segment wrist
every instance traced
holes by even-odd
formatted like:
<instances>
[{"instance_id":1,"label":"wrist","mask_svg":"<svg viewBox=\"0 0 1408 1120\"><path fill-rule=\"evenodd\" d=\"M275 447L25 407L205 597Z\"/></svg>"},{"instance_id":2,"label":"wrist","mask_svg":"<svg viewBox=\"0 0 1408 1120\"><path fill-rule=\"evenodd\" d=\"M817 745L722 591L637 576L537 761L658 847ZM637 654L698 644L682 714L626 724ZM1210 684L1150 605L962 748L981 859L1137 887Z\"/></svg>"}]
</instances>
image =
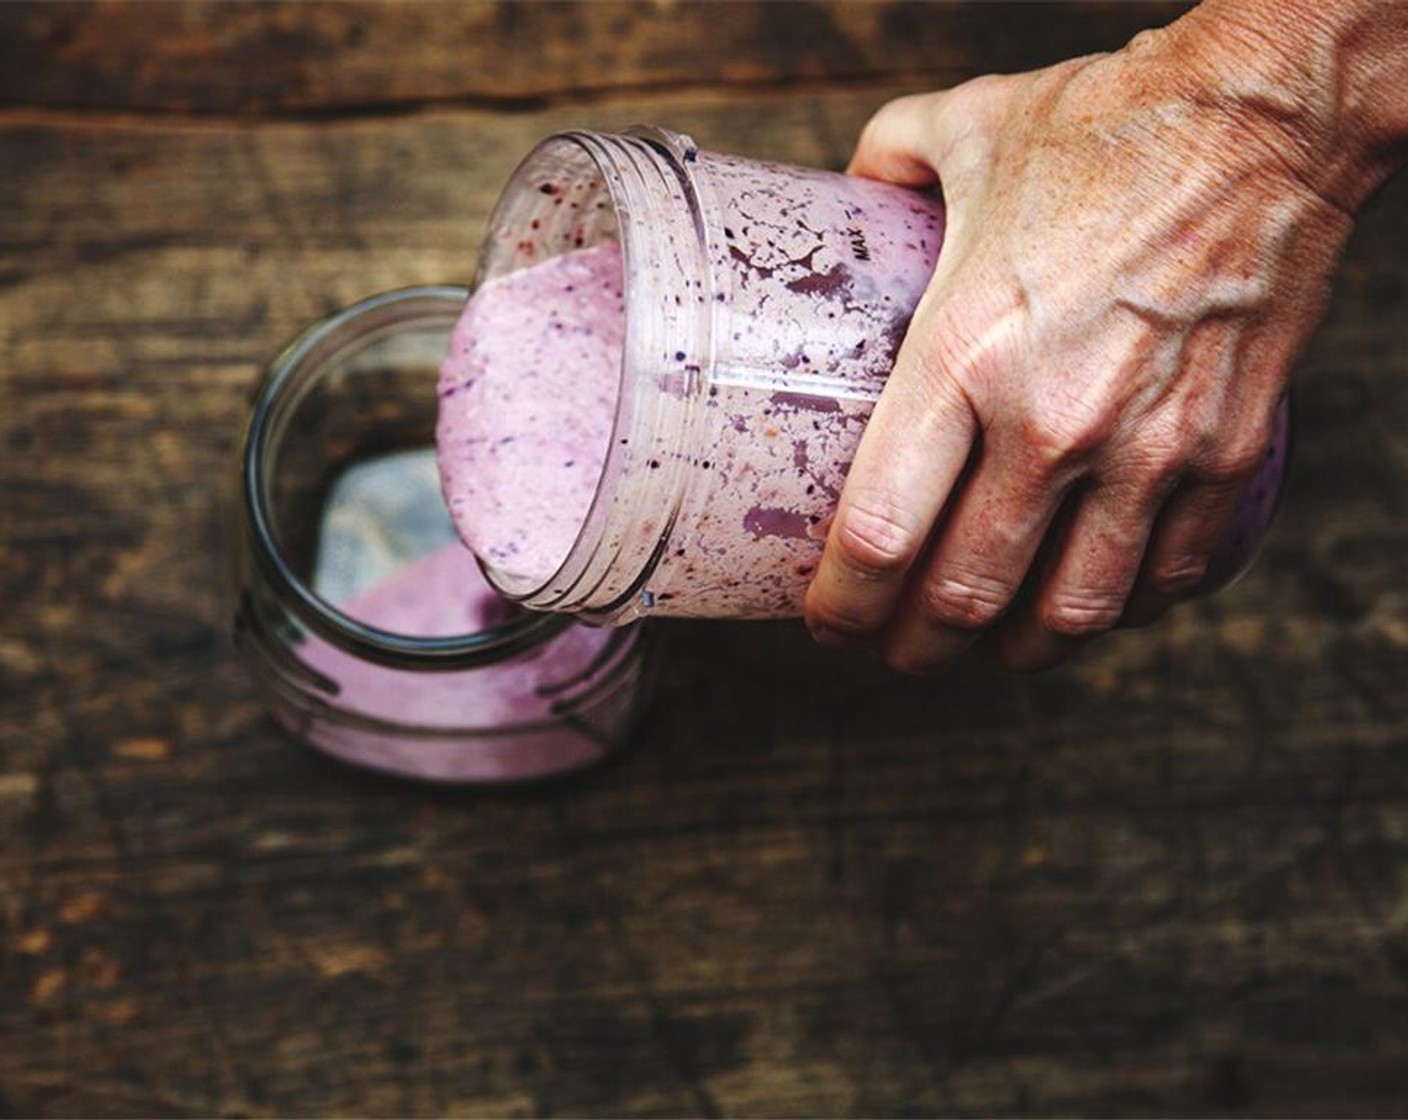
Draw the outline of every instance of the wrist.
<instances>
[{"instance_id":1,"label":"wrist","mask_svg":"<svg viewBox=\"0 0 1408 1120\"><path fill-rule=\"evenodd\" d=\"M1408 159L1408 0L1208 0L1166 29L1167 47L1184 71L1194 97L1225 114L1276 150L1292 174L1328 201L1351 213Z\"/></svg>"}]
</instances>

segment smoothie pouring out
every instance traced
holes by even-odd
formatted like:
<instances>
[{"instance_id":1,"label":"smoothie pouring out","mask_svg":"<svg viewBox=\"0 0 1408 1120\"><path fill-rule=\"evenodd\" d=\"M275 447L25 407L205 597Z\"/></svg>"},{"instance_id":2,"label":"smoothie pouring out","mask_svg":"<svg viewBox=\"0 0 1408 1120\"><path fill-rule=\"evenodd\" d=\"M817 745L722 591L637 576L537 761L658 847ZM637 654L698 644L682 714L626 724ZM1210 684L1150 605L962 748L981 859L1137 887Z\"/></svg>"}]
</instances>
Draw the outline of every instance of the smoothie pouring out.
<instances>
[{"instance_id":1,"label":"smoothie pouring out","mask_svg":"<svg viewBox=\"0 0 1408 1120\"><path fill-rule=\"evenodd\" d=\"M536 584L548 581L568 554L595 496L615 416L625 322L620 251L613 243L573 252L489 282L470 300L453 333L439 381L438 459L444 494L457 531L473 551L489 565Z\"/></svg>"}]
</instances>

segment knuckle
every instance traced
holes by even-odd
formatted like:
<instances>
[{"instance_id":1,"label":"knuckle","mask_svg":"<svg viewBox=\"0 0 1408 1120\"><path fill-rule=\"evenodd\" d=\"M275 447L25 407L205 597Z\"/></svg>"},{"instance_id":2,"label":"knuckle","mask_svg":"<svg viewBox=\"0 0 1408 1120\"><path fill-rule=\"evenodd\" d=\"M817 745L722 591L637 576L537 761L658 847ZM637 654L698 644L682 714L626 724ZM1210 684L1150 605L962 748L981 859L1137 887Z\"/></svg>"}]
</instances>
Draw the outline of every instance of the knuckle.
<instances>
[{"instance_id":1,"label":"knuckle","mask_svg":"<svg viewBox=\"0 0 1408 1120\"><path fill-rule=\"evenodd\" d=\"M1258 433L1254 436L1239 439L1220 448L1209 456L1202 475L1212 484L1233 485L1243 482L1253 475L1264 460L1271 441L1270 432Z\"/></svg>"},{"instance_id":2,"label":"knuckle","mask_svg":"<svg viewBox=\"0 0 1408 1120\"><path fill-rule=\"evenodd\" d=\"M1209 483L1222 486L1232 486L1245 480L1254 472L1262 457L1260 453L1249 454L1239 449L1221 452L1208 463L1203 475Z\"/></svg>"},{"instance_id":3,"label":"knuckle","mask_svg":"<svg viewBox=\"0 0 1408 1120\"><path fill-rule=\"evenodd\" d=\"M1208 415L1199 415L1187 419L1177 435L1189 460L1204 458L1215 453L1222 437L1217 417Z\"/></svg>"},{"instance_id":4,"label":"knuckle","mask_svg":"<svg viewBox=\"0 0 1408 1120\"><path fill-rule=\"evenodd\" d=\"M1152 429L1140 434L1138 442L1119 458L1120 468L1127 467L1131 475L1145 484L1146 489L1157 494L1164 494L1171 489L1187 470L1194 452L1187 436L1175 431Z\"/></svg>"},{"instance_id":5,"label":"knuckle","mask_svg":"<svg viewBox=\"0 0 1408 1120\"><path fill-rule=\"evenodd\" d=\"M933 110L939 94L933 92L927 93L908 93L898 97L891 97L874 116L874 120L902 120L907 121Z\"/></svg>"},{"instance_id":6,"label":"knuckle","mask_svg":"<svg viewBox=\"0 0 1408 1120\"><path fill-rule=\"evenodd\" d=\"M1205 556L1201 557L1182 555L1156 561L1148 572L1147 582L1154 591L1162 595L1178 595L1193 590L1202 582L1208 570L1209 558Z\"/></svg>"},{"instance_id":7,"label":"knuckle","mask_svg":"<svg viewBox=\"0 0 1408 1120\"><path fill-rule=\"evenodd\" d=\"M907 569L920 547L921 531L916 519L896 500L880 491L867 490L851 496L846 507L838 517L832 534L839 560L847 569L864 577L880 579L901 574Z\"/></svg>"},{"instance_id":8,"label":"knuckle","mask_svg":"<svg viewBox=\"0 0 1408 1120\"><path fill-rule=\"evenodd\" d=\"M929 93L915 93L895 97L882 105L871 117L868 126L887 122L895 118L906 119L915 112L926 108L934 96Z\"/></svg>"},{"instance_id":9,"label":"knuckle","mask_svg":"<svg viewBox=\"0 0 1408 1120\"><path fill-rule=\"evenodd\" d=\"M1151 49L1161 38L1160 33L1154 29L1145 29L1137 33L1126 46L1132 53Z\"/></svg>"},{"instance_id":10,"label":"knuckle","mask_svg":"<svg viewBox=\"0 0 1408 1120\"><path fill-rule=\"evenodd\" d=\"M1140 420L1136 429L1137 443L1153 460L1165 456L1181 463L1202 458L1208 450L1216 446L1221 434L1222 414L1206 401L1179 395Z\"/></svg>"},{"instance_id":11,"label":"knuckle","mask_svg":"<svg viewBox=\"0 0 1408 1120\"><path fill-rule=\"evenodd\" d=\"M973 323L949 299L938 306L928 315L921 345L915 348L912 358L915 379L925 396L943 402L955 396L967 393L981 382L989 362L980 341L976 336Z\"/></svg>"},{"instance_id":12,"label":"knuckle","mask_svg":"<svg viewBox=\"0 0 1408 1120\"><path fill-rule=\"evenodd\" d=\"M983 290L978 295L966 286L958 291L948 287L936 295L932 288L926 294L927 303L922 304L925 346L916 356L919 374L929 386L947 387L968 396L988 397L1000 389L1003 375L1023 360L1027 346L1027 290L995 272L991 264L980 261L967 265L971 282Z\"/></svg>"},{"instance_id":13,"label":"knuckle","mask_svg":"<svg viewBox=\"0 0 1408 1120\"><path fill-rule=\"evenodd\" d=\"M935 576L925 584L921 597L921 608L926 617L941 625L963 630L981 630L991 626L1002 616L1015 594L1015 588L1006 581L996 578L966 575L962 576Z\"/></svg>"},{"instance_id":14,"label":"knuckle","mask_svg":"<svg viewBox=\"0 0 1408 1120\"><path fill-rule=\"evenodd\" d=\"M893 107L895 103L891 102L883 106L873 114L863 127L858 138L857 145L857 150L865 150L879 146L892 121L895 117L896 111Z\"/></svg>"},{"instance_id":15,"label":"knuckle","mask_svg":"<svg viewBox=\"0 0 1408 1120\"><path fill-rule=\"evenodd\" d=\"M1124 504L1125 511L1142 519L1140 524L1121 525L1106 530L1106 546L1112 556L1119 556L1137 568L1138 562L1149 548L1153 524L1182 483L1187 470L1180 465L1162 465L1156 466L1151 465L1136 473L1122 485L1113 491Z\"/></svg>"},{"instance_id":16,"label":"knuckle","mask_svg":"<svg viewBox=\"0 0 1408 1120\"><path fill-rule=\"evenodd\" d=\"M1085 638L1109 631L1116 626L1124 610L1125 596L1118 591L1103 589L1066 588L1054 591L1040 612L1040 622L1050 632L1064 637Z\"/></svg>"},{"instance_id":17,"label":"knuckle","mask_svg":"<svg viewBox=\"0 0 1408 1120\"><path fill-rule=\"evenodd\" d=\"M1127 459L1130 465L1136 472L1149 477L1160 478L1177 472L1186 457L1184 450L1177 442L1166 438L1155 437L1144 440L1128 454Z\"/></svg>"},{"instance_id":18,"label":"knuckle","mask_svg":"<svg viewBox=\"0 0 1408 1120\"><path fill-rule=\"evenodd\" d=\"M1035 472L1044 479L1058 478L1090 461L1106 440L1108 426L1097 416L1073 411L1043 410L1032 414L1020 425L1019 436Z\"/></svg>"},{"instance_id":19,"label":"knuckle","mask_svg":"<svg viewBox=\"0 0 1408 1120\"><path fill-rule=\"evenodd\" d=\"M893 136L905 134L916 120L922 120L933 108L935 94L912 94L895 98L884 104L872 115L862 129L859 140L860 146L884 146Z\"/></svg>"}]
</instances>

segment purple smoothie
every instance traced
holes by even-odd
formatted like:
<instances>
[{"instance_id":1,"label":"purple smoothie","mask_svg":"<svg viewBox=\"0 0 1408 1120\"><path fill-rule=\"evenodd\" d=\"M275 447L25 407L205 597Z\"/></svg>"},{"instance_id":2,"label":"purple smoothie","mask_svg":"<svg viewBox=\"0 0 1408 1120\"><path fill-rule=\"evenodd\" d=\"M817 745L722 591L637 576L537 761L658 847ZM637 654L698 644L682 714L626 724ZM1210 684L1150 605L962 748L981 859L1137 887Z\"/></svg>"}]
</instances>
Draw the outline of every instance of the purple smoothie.
<instances>
[{"instance_id":1,"label":"purple smoothie","mask_svg":"<svg viewBox=\"0 0 1408 1120\"><path fill-rule=\"evenodd\" d=\"M367 663L310 633L298 650L299 660L338 685L337 707L355 718L321 721L280 713L297 735L343 760L417 778L454 781L508 781L529 779L576 769L601 759L624 730L635 693L633 669L618 674L625 651L620 632L571 625L538 647L482 667L441 672L401 671ZM521 611L489 587L471 553L453 540L339 606L342 613L368 625L400 635L425 637L469 635L497 626ZM376 720L424 730L413 743L378 726ZM564 712L563 699L588 693L597 701Z\"/></svg>"},{"instance_id":2,"label":"purple smoothie","mask_svg":"<svg viewBox=\"0 0 1408 1120\"><path fill-rule=\"evenodd\" d=\"M654 445L635 462L684 481L673 517L608 481L620 440L618 406L628 332L658 321L650 270L686 271L681 261L626 261L612 239L579 250L580 228L567 245L547 245L535 262L488 281L468 303L442 371L438 442L442 481L458 530L502 583L533 587L548 581L572 546L594 500L625 510L597 551L657 555L632 612L695 617L765 618L799 615L850 461L937 259L944 233L944 211L938 198L867 180L700 151L684 157L710 200L707 246L711 275L695 284L713 310L707 358L665 344L648 364L623 374L690 399L689 438ZM1248 491L1215 558L1209 588L1245 569L1266 532L1284 469L1285 418L1283 409L1271 454ZM569 195L554 182L536 188L555 199Z\"/></svg>"},{"instance_id":3,"label":"purple smoothie","mask_svg":"<svg viewBox=\"0 0 1408 1120\"><path fill-rule=\"evenodd\" d=\"M439 381L438 462L445 499L459 535L488 564L528 582L543 583L553 575L574 542L595 495L614 421L625 325L620 252L610 243L560 256L488 283L469 301L454 330Z\"/></svg>"}]
</instances>

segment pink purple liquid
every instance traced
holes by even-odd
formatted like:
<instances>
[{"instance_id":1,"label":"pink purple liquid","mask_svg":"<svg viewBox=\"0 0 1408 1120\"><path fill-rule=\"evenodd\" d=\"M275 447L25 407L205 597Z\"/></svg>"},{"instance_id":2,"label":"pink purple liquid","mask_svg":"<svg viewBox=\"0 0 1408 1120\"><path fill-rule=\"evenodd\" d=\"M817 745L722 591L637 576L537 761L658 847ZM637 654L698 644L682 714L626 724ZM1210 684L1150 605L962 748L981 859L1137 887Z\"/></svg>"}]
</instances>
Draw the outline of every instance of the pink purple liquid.
<instances>
[{"instance_id":1,"label":"pink purple liquid","mask_svg":"<svg viewBox=\"0 0 1408 1120\"><path fill-rule=\"evenodd\" d=\"M600 759L624 729L634 692L634 678L616 674L618 633L574 624L537 647L482 667L441 672L405 671L366 662L310 634L296 650L301 662L338 685L337 708L367 720L303 720L291 729L307 740L344 760L418 778L458 781L504 781L528 779L575 769ZM406 636L427 637L469 635L497 626L520 612L489 587L472 555L456 541L430 553L338 607L344 614L375 628ZM563 703L601 684L601 704ZM382 723L418 729L409 736ZM623 687L614 694L607 681Z\"/></svg>"},{"instance_id":2,"label":"pink purple liquid","mask_svg":"<svg viewBox=\"0 0 1408 1120\"><path fill-rule=\"evenodd\" d=\"M467 305L454 330L439 382L438 464L450 516L463 540L489 565L539 585L549 579L569 552L594 498L614 420L625 325L620 252L613 243L569 253L486 284Z\"/></svg>"},{"instance_id":3,"label":"pink purple liquid","mask_svg":"<svg viewBox=\"0 0 1408 1120\"><path fill-rule=\"evenodd\" d=\"M688 478L683 505L641 598L644 606L658 614L734 618L796 616L824 545L825 529L864 428L943 244L944 214L938 199L866 180L698 152L694 173L709 184L720 211L710 242L715 310L712 365L704 372L701 427L691 445L654 447L647 466L684 469ZM624 275L619 249L611 242L559 255L487 283L468 304L442 372L439 456L446 497L464 540L494 567L531 583L546 581L566 554L591 505L615 419L625 317L621 291L650 292ZM1224 583L1248 565L1267 529L1285 466L1284 409L1270 456L1248 491L1214 559L1207 586ZM685 352L664 352L654 368L626 371L632 377L682 384L700 381ZM641 509L629 534L658 535L658 510ZM647 298L634 314L652 314Z\"/></svg>"}]
</instances>

